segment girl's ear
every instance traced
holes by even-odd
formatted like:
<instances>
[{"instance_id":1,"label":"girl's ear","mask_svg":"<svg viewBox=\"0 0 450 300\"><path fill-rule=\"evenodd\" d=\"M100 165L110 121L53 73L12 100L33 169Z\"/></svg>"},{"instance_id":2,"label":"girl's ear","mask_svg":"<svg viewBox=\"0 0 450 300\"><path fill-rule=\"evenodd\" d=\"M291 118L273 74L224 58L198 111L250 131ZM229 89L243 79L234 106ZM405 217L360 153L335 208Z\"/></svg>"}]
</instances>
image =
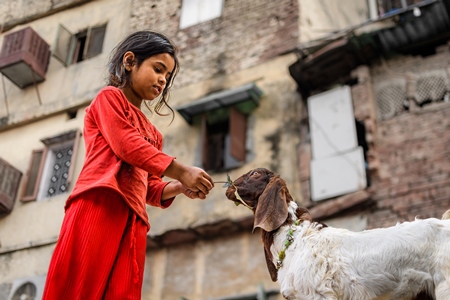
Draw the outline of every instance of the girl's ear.
<instances>
[{"instance_id":1,"label":"girl's ear","mask_svg":"<svg viewBox=\"0 0 450 300\"><path fill-rule=\"evenodd\" d=\"M134 65L135 57L134 53L130 51L128 51L124 54L123 59L123 64L124 68L128 71L131 71L131 67Z\"/></svg>"},{"instance_id":2,"label":"girl's ear","mask_svg":"<svg viewBox=\"0 0 450 300\"><path fill-rule=\"evenodd\" d=\"M278 176L274 176L267 185L264 191L259 198L255 213L254 224L254 228L259 227L268 232L272 231L280 227L286 220L288 216L287 197L288 192L284 180Z\"/></svg>"}]
</instances>

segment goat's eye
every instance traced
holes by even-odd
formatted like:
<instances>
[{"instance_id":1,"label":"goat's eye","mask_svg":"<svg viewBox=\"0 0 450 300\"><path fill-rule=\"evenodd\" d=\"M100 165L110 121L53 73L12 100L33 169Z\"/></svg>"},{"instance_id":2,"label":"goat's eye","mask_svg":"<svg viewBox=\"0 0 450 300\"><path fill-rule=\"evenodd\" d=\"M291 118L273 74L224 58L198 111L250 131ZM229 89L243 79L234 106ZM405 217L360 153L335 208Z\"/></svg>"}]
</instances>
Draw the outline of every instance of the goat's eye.
<instances>
[{"instance_id":1,"label":"goat's eye","mask_svg":"<svg viewBox=\"0 0 450 300\"><path fill-rule=\"evenodd\" d=\"M254 173L253 171L251 175L259 175L259 172L258 171L254 171Z\"/></svg>"}]
</instances>

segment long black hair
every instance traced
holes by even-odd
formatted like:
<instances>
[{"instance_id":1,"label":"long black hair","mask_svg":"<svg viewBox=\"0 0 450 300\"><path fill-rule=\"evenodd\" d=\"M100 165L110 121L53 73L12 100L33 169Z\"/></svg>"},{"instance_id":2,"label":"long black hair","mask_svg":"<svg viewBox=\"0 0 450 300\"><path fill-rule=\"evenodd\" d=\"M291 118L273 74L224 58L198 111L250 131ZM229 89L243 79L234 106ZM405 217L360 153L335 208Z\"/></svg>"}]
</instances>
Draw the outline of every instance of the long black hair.
<instances>
[{"instance_id":1,"label":"long black hair","mask_svg":"<svg viewBox=\"0 0 450 300\"><path fill-rule=\"evenodd\" d=\"M164 53L171 55L174 59L175 65L174 69L171 74L161 95L159 100L156 104L154 110L159 115L166 116L167 114L160 113L164 106L167 106L173 117L174 113L173 109L168 105L169 93L168 93L179 70L179 62L177 56L178 49L172 41L163 34L152 31L138 31L131 34L124 39L112 50L108 68L109 76L107 85L122 88L130 84L130 72L126 70L123 64L123 58L125 53L129 51L134 53L136 60L132 63L136 63L139 68L143 61L152 56ZM145 105L151 110L146 101Z\"/></svg>"}]
</instances>

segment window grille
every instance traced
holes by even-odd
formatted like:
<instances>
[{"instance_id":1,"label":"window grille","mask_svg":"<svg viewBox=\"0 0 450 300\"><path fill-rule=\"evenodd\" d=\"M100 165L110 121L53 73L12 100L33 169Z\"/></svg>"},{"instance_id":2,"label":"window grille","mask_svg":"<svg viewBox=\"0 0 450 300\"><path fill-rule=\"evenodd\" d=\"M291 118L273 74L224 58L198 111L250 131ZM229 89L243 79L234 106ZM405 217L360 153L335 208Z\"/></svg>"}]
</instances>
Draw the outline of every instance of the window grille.
<instances>
[{"instance_id":1,"label":"window grille","mask_svg":"<svg viewBox=\"0 0 450 300\"><path fill-rule=\"evenodd\" d=\"M442 100L449 89L448 80L445 71L436 71L421 76L417 79L416 88L416 99L419 104L424 104L424 103L440 101Z\"/></svg>"},{"instance_id":2,"label":"window grille","mask_svg":"<svg viewBox=\"0 0 450 300\"><path fill-rule=\"evenodd\" d=\"M404 110L403 103L407 100L406 87L406 80L404 81L399 81L391 83L384 84L380 86L376 89L376 98L379 117L382 120L390 119L398 113Z\"/></svg>"}]
</instances>

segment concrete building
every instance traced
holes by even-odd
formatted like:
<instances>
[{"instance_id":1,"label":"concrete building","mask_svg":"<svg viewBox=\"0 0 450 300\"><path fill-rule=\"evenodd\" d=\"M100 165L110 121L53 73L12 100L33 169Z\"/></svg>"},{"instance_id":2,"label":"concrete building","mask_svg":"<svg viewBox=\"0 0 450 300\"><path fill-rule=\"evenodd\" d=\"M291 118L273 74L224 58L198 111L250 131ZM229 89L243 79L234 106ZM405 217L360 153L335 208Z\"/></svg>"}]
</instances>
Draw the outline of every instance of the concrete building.
<instances>
[{"instance_id":1,"label":"concrete building","mask_svg":"<svg viewBox=\"0 0 450 300\"><path fill-rule=\"evenodd\" d=\"M84 146L82 135L84 110L105 82L108 55L114 46L127 34L136 30L151 29L168 34L180 49L181 70L172 89L170 104L176 111L176 119L162 118L143 109L165 137L165 151L184 163L205 168L216 181L225 181L227 174L233 179L255 167L268 167L285 179L291 193L299 204L310 209L312 216L331 225L358 230L390 225L416 217L439 217L450 205L448 146L450 139L448 128L449 54L447 39L449 31L448 1L268 0L239 1L235 0L121 0L11 1L0 2L1 35L0 70L2 77L0 99L0 228L0 299L10 299L28 281L35 284L38 300L64 213L64 205L83 164ZM270 281L258 232L252 233L252 212L227 200L219 182L205 201L192 200L179 196L171 207L165 210L147 208L152 227L148 237L148 249L143 290L143 300L201 299L281 299L278 283ZM17 52L29 52L27 56L16 56ZM16 45L35 45L25 49Z\"/></svg>"}]
</instances>

